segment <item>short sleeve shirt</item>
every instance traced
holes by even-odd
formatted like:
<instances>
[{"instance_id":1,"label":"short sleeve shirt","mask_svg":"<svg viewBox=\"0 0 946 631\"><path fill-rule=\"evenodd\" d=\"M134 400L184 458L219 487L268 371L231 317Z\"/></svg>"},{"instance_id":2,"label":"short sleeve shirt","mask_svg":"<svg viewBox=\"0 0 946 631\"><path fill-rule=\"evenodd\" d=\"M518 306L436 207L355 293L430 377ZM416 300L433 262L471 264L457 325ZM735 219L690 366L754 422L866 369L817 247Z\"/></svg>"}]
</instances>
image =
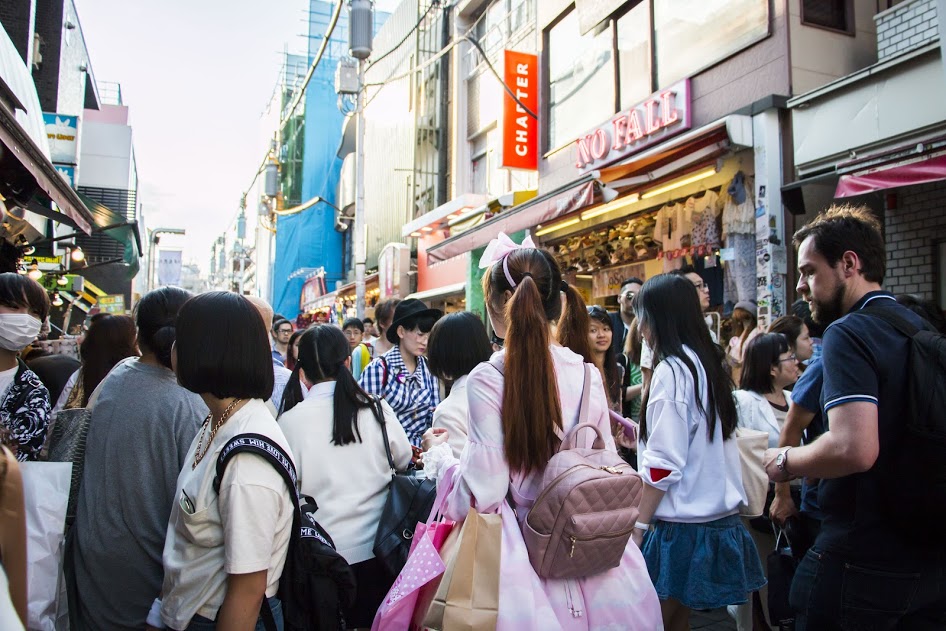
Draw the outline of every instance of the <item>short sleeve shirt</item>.
<instances>
[{"instance_id":1,"label":"short sleeve shirt","mask_svg":"<svg viewBox=\"0 0 946 631\"><path fill-rule=\"evenodd\" d=\"M866 402L877 406L880 449L877 461L869 471L821 481L819 499L825 519L816 544L820 549L838 551L850 558L897 567L920 563L925 553L891 531L888 525L891 507L889 497L884 494L880 481L906 475L891 465L891 454L903 429L903 405L907 392L909 339L884 321L866 314L856 313L866 306L887 309L923 329L930 329L923 319L896 302L891 294L881 291L867 293L849 313L828 327L823 339L823 371L822 408L830 430L829 411L837 407L854 402Z\"/></svg>"},{"instance_id":2,"label":"short sleeve shirt","mask_svg":"<svg viewBox=\"0 0 946 631\"><path fill-rule=\"evenodd\" d=\"M821 407L821 398L823 383L823 371L820 359L814 359L795 384L791 392L791 398L792 402L810 412L814 412L814 416L804 433L804 444L809 444L824 432L824 425ZM817 499L818 489L818 482L811 483L806 478L802 484L802 501L800 511L820 519L821 515Z\"/></svg>"}]
</instances>

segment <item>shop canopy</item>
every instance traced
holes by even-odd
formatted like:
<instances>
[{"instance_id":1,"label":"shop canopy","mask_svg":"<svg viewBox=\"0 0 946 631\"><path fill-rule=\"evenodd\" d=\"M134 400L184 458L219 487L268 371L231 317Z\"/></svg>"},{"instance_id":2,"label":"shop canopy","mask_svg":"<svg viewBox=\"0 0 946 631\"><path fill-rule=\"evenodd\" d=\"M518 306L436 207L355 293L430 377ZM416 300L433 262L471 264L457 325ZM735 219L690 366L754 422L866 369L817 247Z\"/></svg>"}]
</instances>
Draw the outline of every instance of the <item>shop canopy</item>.
<instances>
[{"instance_id":1,"label":"shop canopy","mask_svg":"<svg viewBox=\"0 0 946 631\"><path fill-rule=\"evenodd\" d=\"M888 189L937 181L946 180L946 151L941 151L936 154L916 157L853 172L840 177L835 194L835 198L845 198Z\"/></svg>"},{"instance_id":2,"label":"shop canopy","mask_svg":"<svg viewBox=\"0 0 946 631\"><path fill-rule=\"evenodd\" d=\"M5 204L8 208L12 204L53 220L70 226L87 234L91 233L94 222L91 212L21 125L12 111L0 105L0 192L6 200ZM49 201L55 202L59 211L49 208Z\"/></svg>"},{"instance_id":3,"label":"shop canopy","mask_svg":"<svg viewBox=\"0 0 946 631\"><path fill-rule=\"evenodd\" d=\"M700 128L683 134L621 162L598 170L588 172L564 186L508 209L475 227L445 240L427 250L428 260L432 262L444 261L487 244L501 232L510 234L561 218L604 200L604 186L621 192L652 184L722 155L736 146L752 147L752 118L744 115L730 115Z\"/></svg>"},{"instance_id":4,"label":"shop canopy","mask_svg":"<svg viewBox=\"0 0 946 631\"><path fill-rule=\"evenodd\" d=\"M129 279L135 277L139 270L142 247L139 228L136 219L129 220L106 206L80 193L78 197L89 210L93 224L91 234L102 233L122 244L123 248L122 262L128 267L126 274Z\"/></svg>"}]
</instances>

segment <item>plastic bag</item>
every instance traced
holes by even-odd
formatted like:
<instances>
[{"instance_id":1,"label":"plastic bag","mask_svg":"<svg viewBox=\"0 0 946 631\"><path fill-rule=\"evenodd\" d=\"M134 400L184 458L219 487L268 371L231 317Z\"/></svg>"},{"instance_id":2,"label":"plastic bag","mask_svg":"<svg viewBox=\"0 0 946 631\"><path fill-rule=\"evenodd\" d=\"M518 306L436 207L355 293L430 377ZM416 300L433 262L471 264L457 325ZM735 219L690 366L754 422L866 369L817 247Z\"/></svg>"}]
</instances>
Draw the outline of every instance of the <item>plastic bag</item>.
<instances>
[{"instance_id":1,"label":"plastic bag","mask_svg":"<svg viewBox=\"0 0 946 631\"><path fill-rule=\"evenodd\" d=\"M23 480L26 515L28 567L27 571L28 593L28 629L32 631L56 631L61 583L62 557L66 513L72 474L72 464L53 462L20 462Z\"/></svg>"}]
</instances>

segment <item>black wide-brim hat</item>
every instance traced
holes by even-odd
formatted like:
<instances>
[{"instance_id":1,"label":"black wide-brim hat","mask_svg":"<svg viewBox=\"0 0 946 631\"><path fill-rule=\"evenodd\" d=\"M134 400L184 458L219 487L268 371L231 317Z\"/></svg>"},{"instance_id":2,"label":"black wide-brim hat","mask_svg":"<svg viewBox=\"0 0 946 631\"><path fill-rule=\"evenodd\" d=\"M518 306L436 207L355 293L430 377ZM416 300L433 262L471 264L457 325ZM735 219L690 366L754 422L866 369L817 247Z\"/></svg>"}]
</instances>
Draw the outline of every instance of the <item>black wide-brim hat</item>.
<instances>
[{"instance_id":1,"label":"black wide-brim hat","mask_svg":"<svg viewBox=\"0 0 946 631\"><path fill-rule=\"evenodd\" d=\"M386 336L389 342L396 345L399 341L397 334L397 328L409 319L419 316L425 316L429 315L437 319L443 316L443 312L438 309L428 308L421 300L415 299L407 299L400 302L395 309L391 324L386 331Z\"/></svg>"}]
</instances>

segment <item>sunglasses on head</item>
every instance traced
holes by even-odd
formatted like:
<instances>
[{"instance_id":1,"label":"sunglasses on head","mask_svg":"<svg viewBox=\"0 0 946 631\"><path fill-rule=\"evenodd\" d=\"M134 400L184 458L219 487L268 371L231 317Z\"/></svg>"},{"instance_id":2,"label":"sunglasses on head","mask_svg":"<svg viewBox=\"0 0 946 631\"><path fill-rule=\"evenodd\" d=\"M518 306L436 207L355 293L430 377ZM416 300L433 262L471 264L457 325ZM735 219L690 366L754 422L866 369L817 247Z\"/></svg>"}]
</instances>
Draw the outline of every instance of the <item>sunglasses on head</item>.
<instances>
[{"instance_id":1,"label":"sunglasses on head","mask_svg":"<svg viewBox=\"0 0 946 631\"><path fill-rule=\"evenodd\" d=\"M602 307L598 305L591 305L587 307L587 311L589 315L607 315L607 311Z\"/></svg>"}]
</instances>

